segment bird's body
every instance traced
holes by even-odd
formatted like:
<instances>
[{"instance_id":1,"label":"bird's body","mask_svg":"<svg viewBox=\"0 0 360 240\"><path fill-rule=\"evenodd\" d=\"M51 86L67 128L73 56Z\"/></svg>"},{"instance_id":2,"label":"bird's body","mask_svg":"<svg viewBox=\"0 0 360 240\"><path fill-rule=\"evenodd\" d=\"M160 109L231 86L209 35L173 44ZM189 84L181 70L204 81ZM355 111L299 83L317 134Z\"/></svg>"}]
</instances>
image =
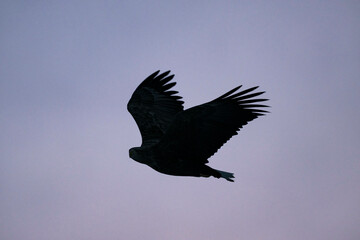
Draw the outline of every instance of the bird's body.
<instances>
[{"instance_id":1,"label":"bird's body","mask_svg":"<svg viewBox=\"0 0 360 240\"><path fill-rule=\"evenodd\" d=\"M168 76L170 70L159 75L157 71L144 80L134 92L127 106L129 111L133 116L140 130L142 137L142 146L129 149L129 156L136 161L147 165L159 172L170 175L181 176L208 177L224 178L229 181L233 181L234 174L213 169L207 165L209 158L245 124L268 111L257 109L266 106L252 103L265 101L268 99L252 99L264 92L247 94L258 88L256 87L235 93L241 86L232 90L210 102L190 108L184 111L182 98L176 95L177 91L167 91L177 83L170 82L174 75Z\"/></svg>"}]
</instances>

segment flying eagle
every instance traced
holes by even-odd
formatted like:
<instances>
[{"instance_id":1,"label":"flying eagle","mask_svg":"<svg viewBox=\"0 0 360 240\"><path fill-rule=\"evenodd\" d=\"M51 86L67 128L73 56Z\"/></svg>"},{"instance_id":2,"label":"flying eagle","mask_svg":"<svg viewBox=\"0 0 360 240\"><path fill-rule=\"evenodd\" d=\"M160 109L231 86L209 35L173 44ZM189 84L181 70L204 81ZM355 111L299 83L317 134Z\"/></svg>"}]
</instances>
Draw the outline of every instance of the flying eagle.
<instances>
[{"instance_id":1,"label":"flying eagle","mask_svg":"<svg viewBox=\"0 0 360 240\"><path fill-rule=\"evenodd\" d=\"M129 150L129 156L136 161L147 165L159 172L165 174L179 176L209 177L222 178L232 182L235 174L214 169L206 165L210 157L245 125L259 116L263 115L268 112L260 108L269 106L257 104L259 102L267 101L268 99L253 98L265 92L253 92L258 86L237 93L241 86L237 87L209 102L184 110L182 97L175 95L179 92L170 90L176 83L171 81L175 75L169 75L170 70L159 74L160 71L156 71L148 77L137 87L128 103L127 108L137 123L142 137L141 147L134 147Z\"/></svg>"}]
</instances>

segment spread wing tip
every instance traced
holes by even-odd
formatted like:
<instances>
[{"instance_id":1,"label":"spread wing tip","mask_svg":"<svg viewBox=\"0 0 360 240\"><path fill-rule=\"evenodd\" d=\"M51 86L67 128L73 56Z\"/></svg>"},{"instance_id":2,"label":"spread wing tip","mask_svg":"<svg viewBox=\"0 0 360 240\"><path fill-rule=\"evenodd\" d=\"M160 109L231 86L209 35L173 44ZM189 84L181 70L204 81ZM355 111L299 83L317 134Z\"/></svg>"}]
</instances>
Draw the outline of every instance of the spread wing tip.
<instances>
[{"instance_id":1,"label":"spread wing tip","mask_svg":"<svg viewBox=\"0 0 360 240\"><path fill-rule=\"evenodd\" d=\"M268 113L268 111L259 109L257 108L266 108L270 106L259 104L251 104L253 103L264 102L269 100L270 99L260 98L254 98L265 93L265 91L256 92L252 92L255 90L259 88L259 86L256 86L239 92L235 92L238 90L243 86L241 85L229 91L212 101L212 102L227 101L233 102L237 104L238 106L251 111L258 116L265 115L263 114Z\"/></svg>"}]
</instances>

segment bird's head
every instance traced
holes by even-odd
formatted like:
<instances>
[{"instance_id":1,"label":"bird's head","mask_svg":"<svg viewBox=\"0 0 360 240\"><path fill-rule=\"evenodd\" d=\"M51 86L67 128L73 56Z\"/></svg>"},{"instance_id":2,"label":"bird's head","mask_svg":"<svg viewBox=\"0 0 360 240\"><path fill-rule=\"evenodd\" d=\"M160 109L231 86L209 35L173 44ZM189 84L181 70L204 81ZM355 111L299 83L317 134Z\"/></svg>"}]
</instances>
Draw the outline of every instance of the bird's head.
<instances>
[{"instance_id":1,"label":"bird's head","mask_svg":"<svg viewBox=\"0 0 360 240\"><path fill-rule=\"evenodd\" d=\"M129 150L129 157L138 162L143 163L144 163L144 159L142 155L143 155L141 150L140 147L134 147L130 149Z\"/></svg>"}]
</instances>

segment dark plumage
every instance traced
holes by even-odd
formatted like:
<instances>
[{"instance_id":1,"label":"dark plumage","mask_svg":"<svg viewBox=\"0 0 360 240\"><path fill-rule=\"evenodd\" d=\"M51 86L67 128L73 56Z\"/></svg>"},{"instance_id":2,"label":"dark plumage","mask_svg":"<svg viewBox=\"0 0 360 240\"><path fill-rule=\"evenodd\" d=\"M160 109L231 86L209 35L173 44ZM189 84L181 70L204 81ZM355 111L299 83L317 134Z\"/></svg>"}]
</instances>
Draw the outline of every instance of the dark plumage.
<instances>
[{"instance_id":1,"label":"dark plumage","mask_svg":"<svg viewBox=\"0 0 360 240\"><path fill-rule=\"evenodd\" d=\"M171 175L182 176L209 177L224 178L229 181L233 182L234 174L214 169L206 165L210 157L245 125L249 122L267 112L258 108L269 107L257 103L269 100L254 98L265 92L253 92L258 86L239 92L240 86L207 103L190 108L184 111L182 97L175 95L179 92L170 90L176 83L171 81L175 75L169 75L170 71L159 74L158 70L145 79L135 90L127 106L128 110L134 118L140 130L142 138L142 146L129 149L129 156L136 161L145 164L162 173Z\"/></svg>"}]
</instances>

